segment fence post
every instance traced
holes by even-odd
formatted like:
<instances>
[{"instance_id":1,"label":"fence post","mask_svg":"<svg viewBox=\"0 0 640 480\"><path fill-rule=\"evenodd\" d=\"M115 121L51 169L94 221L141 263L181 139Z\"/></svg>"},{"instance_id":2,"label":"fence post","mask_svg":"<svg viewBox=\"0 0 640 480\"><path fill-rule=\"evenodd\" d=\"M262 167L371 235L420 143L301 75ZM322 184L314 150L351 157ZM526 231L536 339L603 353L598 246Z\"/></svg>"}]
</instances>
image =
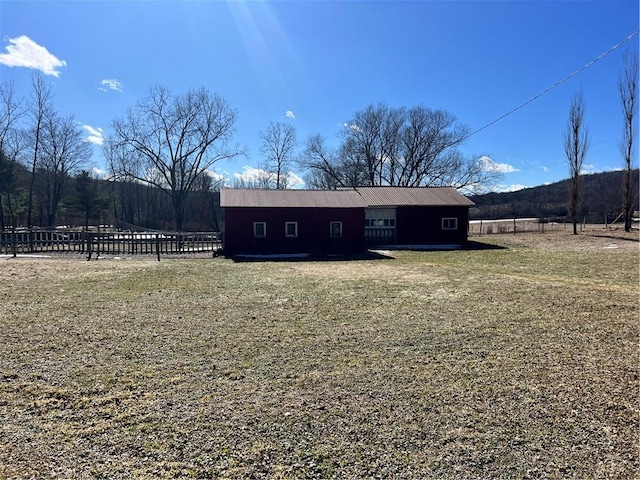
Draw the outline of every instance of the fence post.
<instances>
[{"instance_id":1,"label":"fence post","mask_svg":"<svg viewBox=\"0 0 640 480\"><path fill-rule=\"evenodd\" d=\"M159 234L156 234L156 245L157 261L160 261L160 247Z\"/></svg>"},{"instance_id":2,"label":"fence post","mask_svg":"<svg viewBox=\"0 0 640 480\"><path fill-rule=\"evenodd\" d=\"M13 258L17 258L17 238L15 226L15 218L14 216L12 223L12 232L11 237Z\"/></svg>"},{"instance_id":3,"label":"fence post","mask_svg":"<svg viewBox=\"0 0 640 480\"><path fill-rule=\"evenodd\" d=\"M92 256L92 234L87 232L86 236L87 252L87 261L90 261Z\"/></svg>"},{"instance_id":4,"label":"fence post","mask_svg":"<svg viewBox=\"0 0 640 480\"><path fill-rule=\"evenodd\" d=\"M514 218L513 221L513 232L515 236L516 233L516 218Z\"/></svg>"}]
</instances>

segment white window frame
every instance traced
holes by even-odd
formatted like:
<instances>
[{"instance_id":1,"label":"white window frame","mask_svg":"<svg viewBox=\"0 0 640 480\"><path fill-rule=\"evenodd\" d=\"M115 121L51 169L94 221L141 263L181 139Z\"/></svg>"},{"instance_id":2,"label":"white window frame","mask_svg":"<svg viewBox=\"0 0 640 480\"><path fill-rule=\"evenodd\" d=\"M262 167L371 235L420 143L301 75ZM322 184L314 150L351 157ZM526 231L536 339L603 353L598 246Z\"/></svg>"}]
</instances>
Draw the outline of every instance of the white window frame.
<instances>
[{"instance_id":1,"label":"white window frame","mask_svg":"<svg viewBox=\"0 0 640 480\"><path fill-rule=\"evenodd\" d=\"M267 226L266 222L253 222L253 234L254 238L266 238L267 234ZM258 234L257 230L259 225L262 225L263 233L262 235Z\"/></svg>"},{"instance_id":2,"label":"white window frame","mask_svg":"<svg viewBox=\"0 0 640 480\"><path fill-rule=\"evenodd\" d=\"M457 230L458 228L458 218L456 217L444 217L446 218L442 218L442 230ZM453 226L450 225L452 224Z\"/></svg>"},{"instance_id":3,"label":"white window frame","mask_svg":"<svg viewBox=\"0 0 640 480\"><path fill-rule=\"evenodd\" d=\"M333 238L342 238L343 234L343 223L340 221L334 221L330 222L330 237ZM339 225L339 235L334 235L334 225L337 225L335 224Z\"/></svg>"},{"instance_id":4,"label":"white window frame","mask_svg":"<svg viewBox=\"0 0 640 480\"><path fill-rule=\"evenodd\" d=\"M298 222L292 221L287 221L289 222L285 222L285 237L290 238L297 238L298 236ZM290 224L294 226L294 232L293 234L289 234L289 228Z\"/></svg>"}]
</instances>

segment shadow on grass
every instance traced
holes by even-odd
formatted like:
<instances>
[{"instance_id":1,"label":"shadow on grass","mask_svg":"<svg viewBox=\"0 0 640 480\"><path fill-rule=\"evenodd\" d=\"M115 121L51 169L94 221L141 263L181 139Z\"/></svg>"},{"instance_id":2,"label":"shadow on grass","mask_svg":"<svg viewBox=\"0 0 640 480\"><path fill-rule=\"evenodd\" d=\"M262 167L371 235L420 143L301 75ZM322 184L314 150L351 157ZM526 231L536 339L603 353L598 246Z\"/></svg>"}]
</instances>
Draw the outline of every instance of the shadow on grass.
<instances>
[{"instance_id":1,"label":"shadow on grass","mask_svg":"<svg viewBox=\"0 0 640 480\"><path fill-rule=\"evenodd\" d=\"M372 248L372 250L385 252L396 251L420 251L429 252L452 251L463 251L486 250L499 250L506 249L507 247L469 240L464 244L454 244L450 245L446 244L437 245L389 245Z\"/></svg>"},{"instance_id":2,"label":"shadow on grass","mask_svg":"<svg viewBox=\"0 0 640 480\"><path fill-rule=\"evenodd\" d=\"M341 253L331 254L327 253L301 254L275 254L253 255L237 255L229 257L236 263L245 262L316 262L323 261L338 262L351 261L374 260L394 260L394 257L381 252L368 250L370 251L351 253Z\"/></svg>"},{"instance_id":3,"label":"shadow on grass","mask_svg":"<svg viewBox=\"0 0 640 480\"><path fill-rule=\"evenodd\" d=\"M503 246L474 241L468 241L466 245L463 248L463 250L503 250L508 248Z\"/></svg>"},{"instance_id":4,"label":"shadow on grass","mask_svg":"<svg viewBox=\"0 0 640 480\"><path fill-rule=\"evenodd\" d=\"M395 251L416 251L431 252L461 250L469 251L490 250L501 250L507 247L473 241L469 241L464 245L385 245L373 247L364 252L350 253L338 253L334 254L324 253L276 254L252 254L229 256L235 262L308 262L329 261L333 262L350 261L375 260L391 260L395 259L391 253Z\"/></svg>"},{"instance_id":5,"label":"shadow on grass","mask_svg":"<svg viewBox=\"0 0 640 480\"><path fill-rule=\"evenodd\" d=\"M638 232L631 232L637 234L634 236L627 236L623 233L617 235L614 233L605 233L601 234L597 233L581 233L581 235L589 236L599 238L604 238L621 241L640 242L640 236L638 236Z\"/></svg>"}]
</instances>

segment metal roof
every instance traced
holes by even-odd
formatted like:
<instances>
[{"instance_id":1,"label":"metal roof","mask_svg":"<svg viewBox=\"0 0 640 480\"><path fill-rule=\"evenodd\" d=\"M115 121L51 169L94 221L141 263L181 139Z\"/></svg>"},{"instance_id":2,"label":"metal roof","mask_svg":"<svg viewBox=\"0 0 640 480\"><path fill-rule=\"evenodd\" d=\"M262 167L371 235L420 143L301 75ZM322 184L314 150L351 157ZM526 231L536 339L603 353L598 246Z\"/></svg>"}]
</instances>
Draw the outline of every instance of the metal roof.
<instances>
[{"instance_id":1,"label":"metal roof","mask_svg":"<svg viewBox=\"0 0 640 480\"><path fill-rule=\"evenodd\" d=\"M421 188L401 187L359 187L355 190L286 190L264 189L222 189L221 194L221 207L268 207L273 208L296 207L353 208L376 207L413 206L474 206L473 202L453 188L449 187L425 187Z\"/></svg>"},{"instance_id":2,"label":"metal roof","mask_svg":"<svg viewBox=\"0 0 640 480\"><path fill-rule=\"evenodd\" d=\"M449 187L422 187L418 188L404 187L392 187L383 186L379 187L358 187L357 190L365 201L369 207L414 206L472 206L476 204L460 193L455 188Z\"/></svg>"},{"instance_id":3,"label":"metal roof","mask_svg":"<svg viewBox=\"0 0 640 480\"><path fill-rule=\"evenodd\" d=\"M346 190L342 191L334 190L330 191L324 190L286 190L264 189L222 189L221 194L221 207L269 207L273 208L300 207L307 208L312 207L335 208L362 208L368 206L362 198L355 190Z\"/></svg>"}]
</instances>

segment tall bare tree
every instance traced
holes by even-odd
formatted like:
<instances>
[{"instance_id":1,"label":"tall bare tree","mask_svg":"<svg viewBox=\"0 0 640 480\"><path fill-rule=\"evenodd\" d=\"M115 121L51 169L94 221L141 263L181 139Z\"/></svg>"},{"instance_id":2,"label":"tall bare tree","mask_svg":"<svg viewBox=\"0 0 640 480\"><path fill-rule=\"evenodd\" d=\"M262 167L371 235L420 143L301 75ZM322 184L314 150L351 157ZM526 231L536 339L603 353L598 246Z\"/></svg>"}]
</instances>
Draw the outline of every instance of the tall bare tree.
<instances>
[{"instance_id":1,"label":"tall bare tree","mask_svg":"<svg viewBox=\"0 0 640 480\"><path fill-rule=\"evenodd\" d=\"M229 142L233 134L237 117L236 111L230 108L225 100L203 88L189 91L182 95L173 95L167 87L158 85L151 88L147 97L143 98L134 108L129 110L125 118L117 119L112 124L114 133L106 144L105 154L115 178L128 178L158 188L169 196L175 213L175 228L182 231L185 200L203 174L218 161L235 157L244 152L237 146L230 146Z\"/></svg>"},{"instance_id":2,"label":"tall bare tree","mask_svg":"<svg viewBox=\"0 0 640 480\"><path fill-rule=\"evenodd\" d=\"M45 191L45 204L48 226L52 227L56 226L56 220L59 204L70 177L86 165L92 154L92 145L85 140L84 132L77 124L72 116L63 118L56 114L50 112L43 120L39 153L39 168L43 176Z\"/></svg>"},{"instance_id":3,"label":"tall bare tree","mask_svg":"<svg viewBox=\"0 0 640 480\"><path fill-rule=\"evenodd\" d=\"M53 114L53 108L52 104L53 94L50 85L45 80L41 73L37 72L32 77L31 100L31 104L29 108L29 112L32 122L30 130L29 128L32 153L30 165L30 170L31 174L28 195L27 218L27 226L32 227L33 200L36 176L40 154L41 139L43 126L46 116Z\"/></svg>"},{"instance_id":4,"label":"tall bare tree","mask_svg":"<svg viewBox=\"0 0 640 480\"><path fill-rule=\"evenodd\" d=\"M383 185L396 184L395 179L396 166L398 161L398 149L401 132L405 117L405 109L399 108L391 108L384 104L370 105L363 110L356 112L353 117L347 122L341 133L342 144L340 153L343 158L351 158L350 164L361 164L365 169L368 185Z\"/></svg>"},{"instance_id":5,"label":"tall bare tree","mask_svg":"<svg viewBox=\"0 0 640 480\"><path fill-rule=\"evenodd\" d=\"M634 203L633 200L633 190L631 186L631 178L633 166L634 150L634 134L636 131L636 120L638 81L638 55L637 51L627 51L623 58L623 68L618 83L624 122L623 127L623 134L620 146L621 153L624 161L625 172L623 179L623 194L624 228L626 232L630 231Z\"/></svg>"},{"instance_id":6,"label":"tall bare tree","mask_svg":"<svg viewBox=\"0 0 640 480\"><path fill-rule=\"evenodd\" d=\"M265 130L260 132L260 138L262 142L261 148L261 152L264 156L264 162L263 169L273 177L275 189L280 189L287 188L287 175L294 160L297 143L296 129L292 124L288 123L271 121Z\"/></svg>"},{"instance_id":7,"label":"tall bare tree","mask_svg":"<svg viewBox=\"0 0 640 480\"><path fill-rule=\"evenodd\" d=\"M12 132L16 130L16 124L26 112L23 100L17 97L15 93L15 86L12 82L0 84L0 149L6 150L5 144Z\"/></svg>"},{"instance_id":8,"label":"tall bare tree","mask_svg":"<svg viewBox=\"0 0 640 480\"><path fill-rule=\"evenodd\" d=\"M584 124L585 108L583 94L581 91L574 95L570 106L569 117L565 130L564 139L564 148L570 172L570 185L569 212L572 218L573 224L573 234L577 236L578 213L582 196L581 187L581 173L583 165L590 143L588 127Z\"/></svg>"},{"instance_id":9,"label":"tall bare tree","mask_svg":"<svg viewBox=\"0 0 640 480\"><path fill-rule=\"evenodd\" d=\"M348 152L341 153L328 146L325 138L320 135L312 135L305 140L303 152L298 161L300 168L306 171L304 178L306 185L311 188L320 189L350 188L368 184L368 178L365 165L359 162L358 157L354 158L348 155Z\"/></svg>"},{"instance_id":10,"label":"tall bare tree","mask_svg":"<svg viewBox=\"0 0 640 480\"><path fill-rule=\"evenodd\" d=\"M26 111L23 107L24 102L16 96L15 91L14 84L11 82L0 85L0 232L6 227L6 222L3 204L5 200L9 211L9 215L13 217L12 205L11 198L14 187L15 174L14 175L18 152L21 150L24 137L17 128L17 123Z\"/></svg>"},{"instance_id":11,"label":"tall bare tree","mask_svg":"<svg viewBox=\"0 0 640 480\"><path fill-rule=\"evenodd\" d=\"M346 122L340 136L341 143L337 151L329 153L319 137L310 137L305 146L303 164L311 174L308 179L331 185L330 178L337 186L382 185L413 187L436 186L452 186L459 188L487 186L499 179L500 173L494 169L484 169L486 165L478 159L464 157L459 150L469 131L468 127L458 122L453 115L444 110L432 110L422 106L410 108L392 108L380 103L355 113L352 119Z\"/></svg>"}]
</instances>

